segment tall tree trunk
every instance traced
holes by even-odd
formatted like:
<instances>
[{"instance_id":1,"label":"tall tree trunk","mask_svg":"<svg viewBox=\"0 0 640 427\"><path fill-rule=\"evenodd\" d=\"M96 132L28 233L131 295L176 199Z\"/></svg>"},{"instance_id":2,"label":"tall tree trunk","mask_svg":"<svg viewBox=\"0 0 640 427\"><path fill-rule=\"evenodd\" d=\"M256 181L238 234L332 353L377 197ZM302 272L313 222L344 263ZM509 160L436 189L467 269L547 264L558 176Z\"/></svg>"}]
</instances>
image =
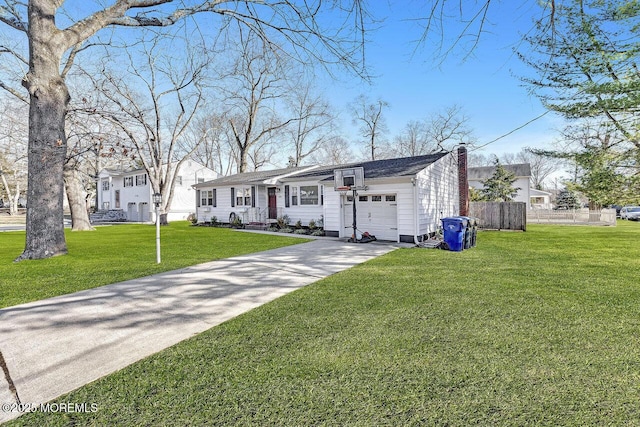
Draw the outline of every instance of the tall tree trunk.
<instances>
[{"instance_id":1,"label":"tall tree trunk","mask_svg":"<svg viewBox=\"0 0 640 427\"><path fill-rule=\"evenodd\" d=\"M67 166L64 170L64 183L71 212L72 230L75 231L93 231L94 229L91 225L87 209L86 196L86 192L81 183L79 172L73 167Z\"/></svg>"},{"instance_id":2,"label":"tall tree trunk","mask_svg":"<svg viewBox=\"0 0 640 427\"><path fill-rule=\"evenodd\" d=\"M60 59L65 49L58 37L59 32L55 26L54 18L56 9L55 2L29 2L29 38L30 56L29 71L21 83L30 93L29 122L27 210L26 225L26 240L24 252L15 260L40 259L68 253L64 233L63 202L63 170L67 148L65 129L65 118L69 97L68 89L60 74Z\"/></svg>"}]
</instances>

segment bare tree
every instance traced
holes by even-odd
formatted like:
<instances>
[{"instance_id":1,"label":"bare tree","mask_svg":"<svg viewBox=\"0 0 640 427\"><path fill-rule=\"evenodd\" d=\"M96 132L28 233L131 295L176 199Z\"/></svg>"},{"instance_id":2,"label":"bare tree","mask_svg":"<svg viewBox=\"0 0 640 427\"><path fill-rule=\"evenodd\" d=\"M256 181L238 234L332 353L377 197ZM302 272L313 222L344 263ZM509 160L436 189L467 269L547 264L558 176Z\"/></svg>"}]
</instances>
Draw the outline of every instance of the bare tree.
<instances>
[{"instance_id":1,"label":"bare tree","mask_svg":"<svg viewBox=\"0 0 640 427\"><path fill-rule=\"evenodd\" d=\"M475 141L472 130L468 125L469 120L460 106L453 105L433 114L426 120L425 125L427 136L427 140L433 144L432 152L443 151L451 151L456 146L461 144L472 145Z\"/></svg>"},{"instance_id":2,"label":"bare tree","mask_svg":"<svg viewBox=\"0 0 640 427\"><path fill-rule=\"evenodd\" d=\"M102 100L102 107L93 109L92 113L108 121L119 130L147 173L152 191L163 195L160 210L163 214L172 201L176 172L184 161L188 159L202 141L205 135L201 135L188 146L184 136L192 124L198 110L204 103L204 95L201 83L208 60L200 49L197 55L187 46L181 61L165 53L172 51L172 42L151 32L150 40L142 39L136 48L130 47L126 52L129 63L123 72L113 64L113 56L106 56L100 73L85 72L86 77L91 79L98 97ZM137 63L142 57L145 61L144 65Z\"/></svg>"},{"instance_id":3,"label":"bare tree","mask_svg":"<svg viewBox=\"0 0 640 427\"><path fill-rule=\"evenodd\" d=\"M494 163L494 155L486 155L481 153L473 152L469 152L468 157L468 167L475 167L492 166Z\"/></svg>"},{"instance_id":4,"label":"bare tree","mask_svg":"<svg viewBox=\"0 0 640 427\"><path fill-rule=\"evenodd\" d=\"M353 124L359 126L360 136L364 137L367 150L370 152L371 160L376 160L376 152L383 143L382 139L388 131L384 115L384 110L390 106L386 101L379 99L372 101L364 95L359 95L350 106L353 118Z\"/></svg>"},{"instance_id":5,"label":"bare tree","mask_svg":"<svg viewBox=\"0 0 640 427\"><path fill-rule=\"evenodd\" d=\"M189 145L195 145L199 139L203 139L201 143L197 145L197 149L193 153L192 157L200 163L214 170L223 175L229 175L236 169L235 162L236 157L230 145L230 141L225 132L225 114L216 112L208 112L197 118L194 126L190 128L185 137L191 141Z\"/></svg>"},{"instance_id":6,"label":"bare tree","mask_svg":"<svg viewBox=\"0 0 640 427\"><path fill-rule=\"evenodd\" d=\"M551 175L559 170L562 164L562 162L558 159L542 155L526 149L517 153L505 153L499 157L503 165L525 163L530 165L531 173L531 185L536 189L543 190L545 187L545 182Z\"/></svg>"},{"instance_id":7,"label":"bare tree","mask_svg":"<svg viewBox=\"0 0 640 427\"><path fill-rule=\"evenodd\" d=\"M410 120L405 126L401 133L394 138L392 150L394 154L399 157L409 156L416 156L421 154L425 154L430 151L429 145L430 146L426 133L424 121Z\"/></svg>"},{"instance_id":8,"label":"bare tree","mask_svg":"<svg viewBox=\"0 0 640 427\"><path fill-rule=\"evenodd\" d=\"M238 58L227 77L228 83L223 90L226 94L224 101L228 109L228 123L236 155L237 172L241 173L249 171L249 161L252 161L254 170L269 162L269 145L274 137L297 119L291 118L282 118L276 111L287 93L285 82L286 68L284 62L269 48L260 44L255 34L244 34L241 30L240 35L241 44Z\"/></svg>"},{"instance_id":9,"label":"bare tree","mask_svg":"<svg viewBox=\"0 0 640 427\"><path fill-rule=\"evenodd\" d=\"M468 125L468 119L459 106L453 105L432 114L425 120L408 122L402 133L395 138L392 148L393 153L398 156L415 156L453 150L455 146L461 144L472 145L475 140L472 131Z\"/></svg>"},{"instance_id":10,"label":"bare tree","mask_svg":"<svg viewBox=\"0 0 640 427\"><path fill-rule=\"evenodd\" d=\"M289 107L295 120L285 131L285 133L292 144L294 149L294 155L289 163L292 166L298 166L308 157L333 137L333 132L332 125L335 118L331 112L329 104L319 95L314 94L311 85L307 83L298 85L297 88L292 88L292 98L289 102Z\"/></svg>"},{"instance_id":11,"label":"bare tree","mask_svg":"<svg viewBox=\"0 0 640 427\"><path fill-rule=\"evenodd\" d=\"M352 150L348 141L342 137L338 136L335 136L322 144L312 155L313 161L320 164L333 165L338 165L350 163L358 160Z\"/></svg>"},{"instance_id":12,"label":"bare tree","mask_svg":"<svg viewBox=\"0 0 640 427\"><path fill-rule=\"evenodd\" d=\"M368 19L360 2L353 3L340 0L326 4L302 3L287 0L271 2L259 1L227 2L188 0L116 0L109 6L100 6L86 17L70 12L61 20L63 2L59 0L0 0L0 21L9 33L8 39L23 41L1 46L0 54L7 55L29 69L21 81L30 96L29 131L28 205L25 250L17 260L44 258L67 253L63 224L63 172L66 155L67 137L65 130L66 112L70 97L66 79L74 60L87 47L90 40L99 31L108 27L167 27L206 12L221 17L211 25L224 30L230 22L238 22L256 32L265 43L289 46L291 55L307 62L314 61L327 65L339 63L360 72L361 57L358 53L363 45L364 29L361 25ZM16 82L11 80L12 76L2 76L0 87L18 93ZM327 19L328 8L337 13L336 19ZM57 27L60 22L70 22L68 28ZM28 55L24 49L28 43ZM361 37L354 38L354 32Z\"/></svg>"}]
</instances>

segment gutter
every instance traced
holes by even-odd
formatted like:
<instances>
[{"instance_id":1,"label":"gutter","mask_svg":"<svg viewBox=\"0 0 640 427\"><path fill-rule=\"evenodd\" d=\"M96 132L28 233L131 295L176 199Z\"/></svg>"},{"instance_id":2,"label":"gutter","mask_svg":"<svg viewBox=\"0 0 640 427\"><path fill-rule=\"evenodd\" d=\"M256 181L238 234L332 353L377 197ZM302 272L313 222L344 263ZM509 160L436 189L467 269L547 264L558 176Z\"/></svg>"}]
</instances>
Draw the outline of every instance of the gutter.
<instances>
[{"instance_id":1,"label":"gutter","mask_svg":"<svg viewBox=\"0 0 640 427\"><path fill-rule=\"evenodd\" d=\"M293 176L310 171L319 167L318 165L312 165L307 168L283 174L264 180L262 183L266 185L275 185L279 183L277 182L281 179Z\"/></svg>"}]
</instances>

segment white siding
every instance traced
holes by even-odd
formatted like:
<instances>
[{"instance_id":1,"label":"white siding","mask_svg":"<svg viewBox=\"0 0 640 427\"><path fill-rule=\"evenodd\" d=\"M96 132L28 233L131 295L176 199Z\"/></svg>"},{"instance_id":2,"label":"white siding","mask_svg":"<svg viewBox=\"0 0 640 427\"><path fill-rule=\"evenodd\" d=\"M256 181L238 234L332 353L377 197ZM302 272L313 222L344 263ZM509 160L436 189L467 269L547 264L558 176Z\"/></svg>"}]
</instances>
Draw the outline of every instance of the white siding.
<instances>
[{"instance_id":1,"label":"white siding","mask_svg":"<svg viewBox=\"0 0 640 427\"><path fill-rule=\"evenodd\" d=\"M148 175L146 185L136 185L136 175L147 175L142 169L125 173L120 172L112 177L106 169L100 172L100 180L98 184L99 204L98 208L102 209L104 202L109 202L109 209L122 209L127 215L129 221L155 221L155 208L151 199L152 194L150 182ZM212 180L218 176L214 171L194 161L185 161L174 175L182 177L182 183L176 182L174 189L172 201L167 211L169 221L186 219L189 214L194 211L196 200L196 192L192 187L199 179ZM133 186L124 187L124 177L133 177ZM109 191L102 191L102 180L111 181ZM115 190L120 190L120 205L116 207L115 196Z\"/></svg>"},{"instance_id":2,"label":"white siding","mask_svg":"<svg viewBox=\"0 0 640 427\"><path fill-rule=\"evenodd\" d=\"M324 226L325 232L329 232L338 233L338 236L342 237L343 235L342 202L341 197L339 192L334 191L333 185L324 185Z\"/></svg>"},{"instance_id":3,"label":"white siding","mask_svg":"<svg viewBox=\"0 0 640 427\"><path fill-rule=\"evenodd\" d=\"M191 206L196 206L196 214L199 222L209 222L214 215L219 222L227 223L232 212L247 221L253 221L253 215L262 214L266 219L268 206L268 198L267 187L273 186L255 186L255 207L242 205L238 205L234 194L234 206L232 206L231 199L231 188L236 192L240 189L251 188L251 185L235 185L231 186L209 187L202 187L198 189L202 191L216 189L216 206L197 206L198 202L194 193L194 201ZM278 207L282 206L279 199ZM284 198L281 203L284 204Z\"/></svg>"},{"instance_id":4,"label":"white siding","mask_svg":"<svg viewBox=\"0 0 640 427\"><path fill-rule=\"evenodd\" d=\"M223 187L216 187L216 206L201 206L197 207L197 217L199 222L209 222L214 215L219 222L228 222L230 214L233 213L239 214L246 210L244 206L231 206L231 188L237 189L239 186L227 186ZM200 188L200 190L208 190L213 189L211 186L206 188ZM235 193L234 195L234 201L235 199Z\"/></svg>"},{"instance_id":5,"label":"white siding","mask_svg":"<svg viewBox=\"0 0 640 427\"><path fill-rule=\"evenodd\" d=\"M290 186L290 199L292 192L291 188L297 187L298 204L294 205L290 203L288 208L285 207L284 190L284 185L281 186L282 203L278 199L278 207L285 208L281 211L289 217L293 226L299 220L303 226L307 226L310 220L318 221L324 214L324 208L321 204L321 198L320 193L318 195L318 205L301 205L300 202L301 198L300 189L301 186L318 186L318 193L320 190L320 185L317 180L313 180L309 181L293 181L285 183ZM325 194L325 201L326 199L326 192Z\"/></svg>"},{"instance_id":6,"label":"white siding","mask_svg":"<svg viewBox=\"0 0 640 427\"><path fill-rule=\"evenodd\" d=\"M195 161L185 161L178 170L175 171L175 175L182 178L181 184L176 180L173 193L172 203L167 212L169 221L180 220L185 220L190 213L194 212L194 208L196 201L196 191L191 187L201 179L207 181L215 179L218 176L216 172Z\"/></svg>"},{"instance_id":7,"label":"white siding","mask_svg":"<svg viewBox=\"0 0 640 427\"><path fill-rule=\"evenodd\" d=\"M417 185L419 205L419 227L416 234L421 235L427 234L436 231L441 224L440 219L444 217L459 215L459 197L457 156L451 154L430 165L418 174L416 183Z\"/></svg>"}]
</instances>

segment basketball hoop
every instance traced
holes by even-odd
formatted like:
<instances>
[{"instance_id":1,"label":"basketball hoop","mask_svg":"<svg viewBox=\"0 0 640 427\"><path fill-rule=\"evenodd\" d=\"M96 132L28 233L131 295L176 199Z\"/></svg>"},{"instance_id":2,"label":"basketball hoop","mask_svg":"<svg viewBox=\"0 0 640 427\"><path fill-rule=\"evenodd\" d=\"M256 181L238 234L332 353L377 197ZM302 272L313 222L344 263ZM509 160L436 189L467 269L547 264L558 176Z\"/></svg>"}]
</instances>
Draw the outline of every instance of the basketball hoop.
<instances>
[{"instance_id":1,"label":"basketball hoop","mask_svg":"<svg viewBox=\"0 0 640 427\"><path fill-rule=\"evenodd\" d=\"M346 196L351 189L349 186L340 186L335 189L340 193L341 196Z\"/></svg>"}]
</instances>

